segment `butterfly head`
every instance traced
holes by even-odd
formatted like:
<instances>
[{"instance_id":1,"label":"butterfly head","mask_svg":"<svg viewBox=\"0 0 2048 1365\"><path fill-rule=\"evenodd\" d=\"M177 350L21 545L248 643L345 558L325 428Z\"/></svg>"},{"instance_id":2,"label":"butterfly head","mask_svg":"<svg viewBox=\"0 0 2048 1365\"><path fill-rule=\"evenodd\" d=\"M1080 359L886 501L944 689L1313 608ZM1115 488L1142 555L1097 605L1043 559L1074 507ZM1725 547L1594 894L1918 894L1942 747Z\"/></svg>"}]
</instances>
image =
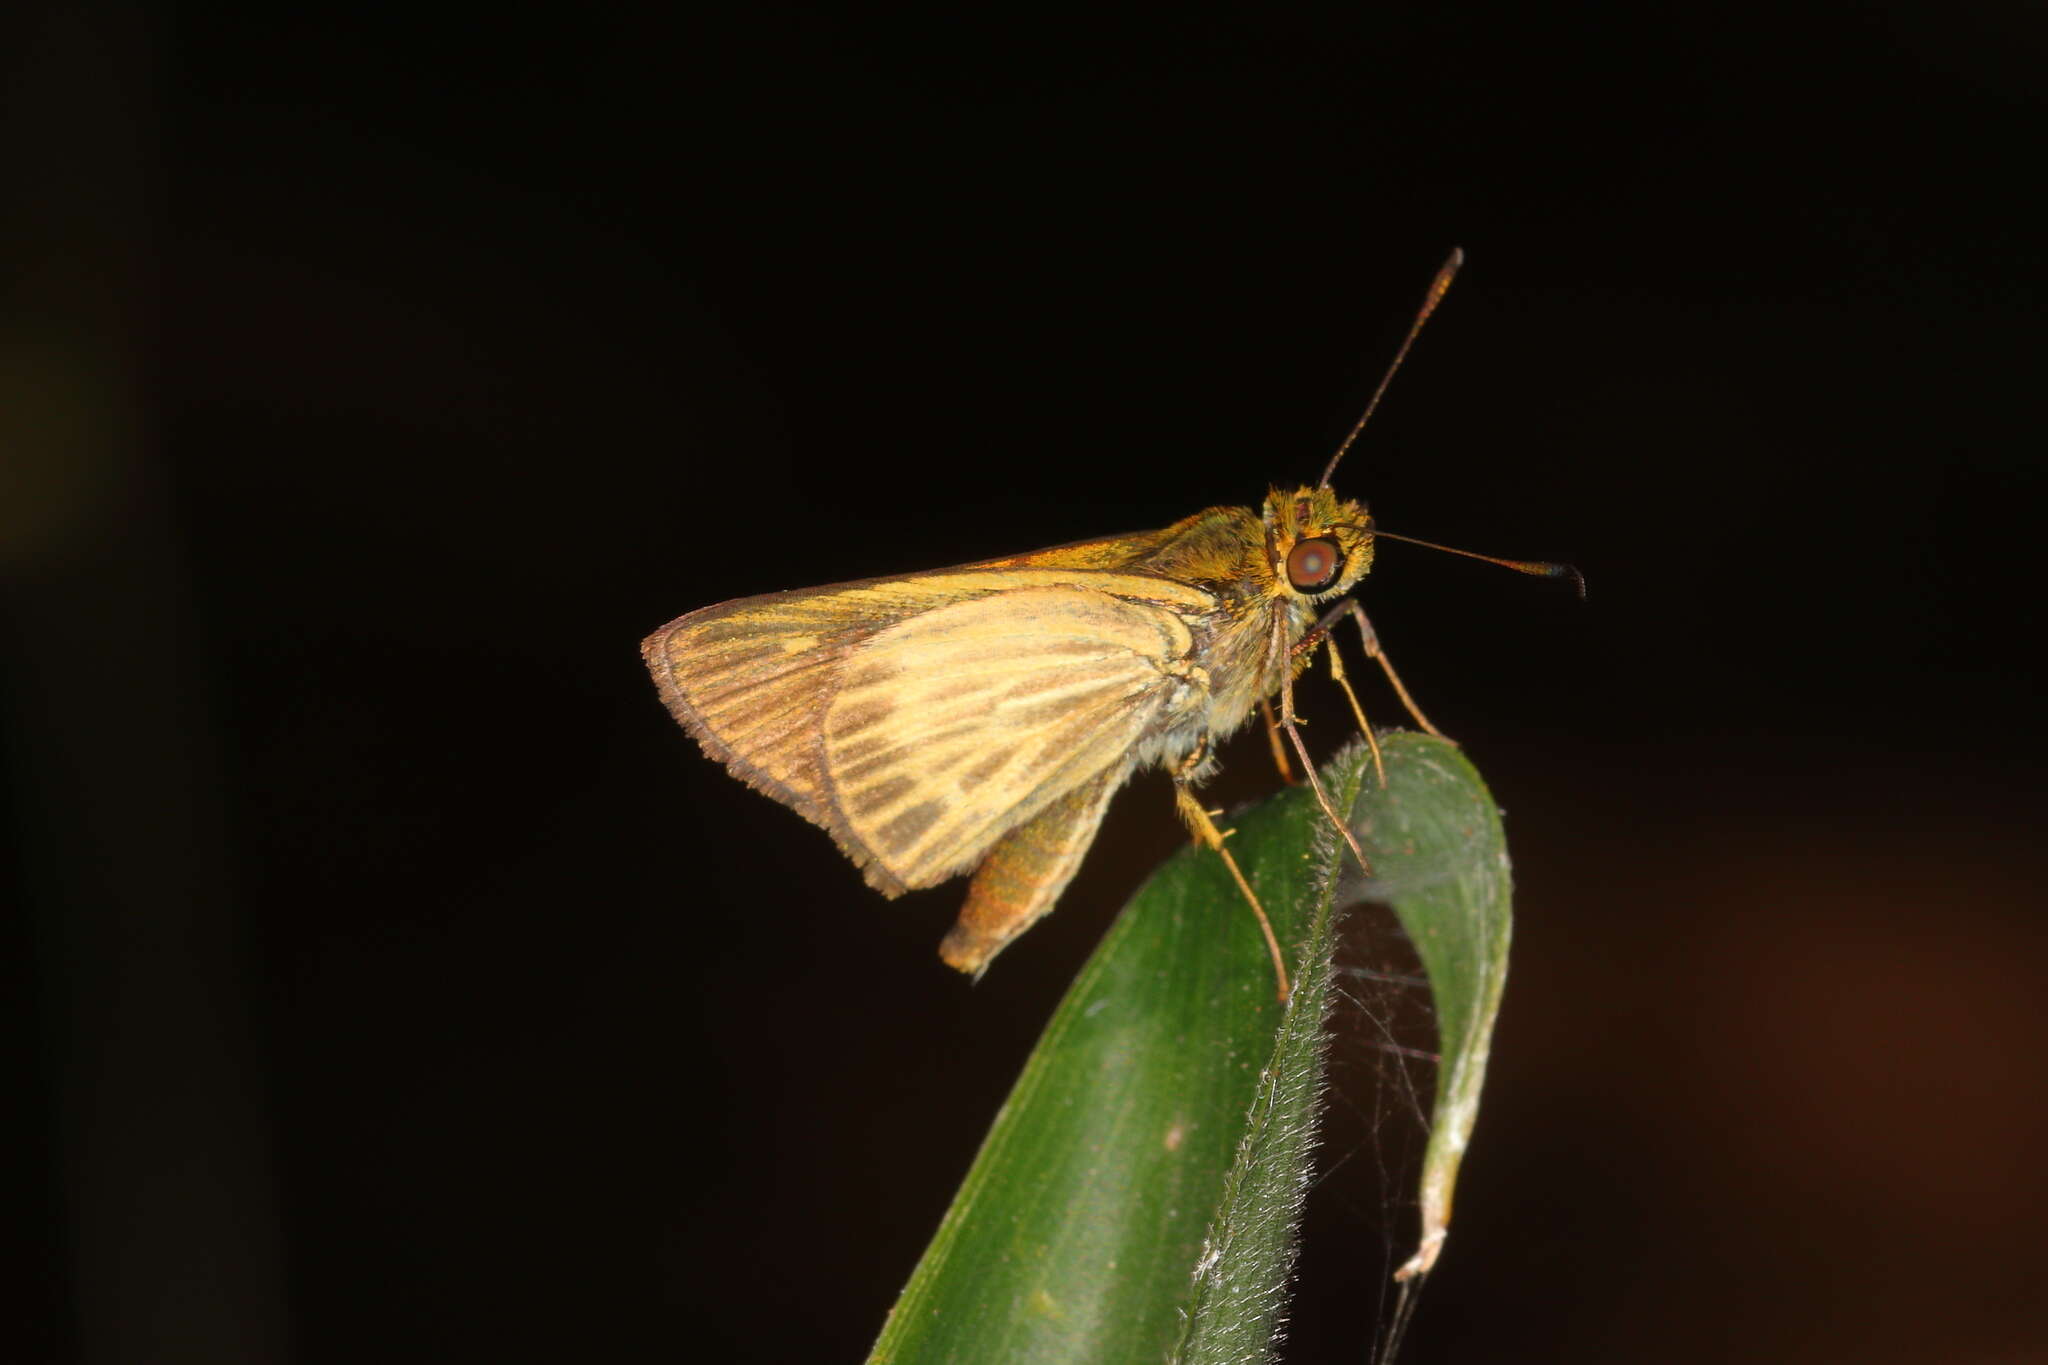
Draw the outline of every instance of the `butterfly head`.
<instances>
[{"instance_id":1,"label":"butterfly head","mask_svg":"<svg viewBox=\"0 0 2048 1365\"><path fill-rule=\"evenodd\" d=\"M1291 492L1276 488L1269 493L1263 513L1268 556L1276 579L1276 591L1284 595L1318 601L1348 592L1370 568L1373 555L1372 519L1362 503L1341 499L1327 487L1301 487Z\"/></svg>"}]
</instances>

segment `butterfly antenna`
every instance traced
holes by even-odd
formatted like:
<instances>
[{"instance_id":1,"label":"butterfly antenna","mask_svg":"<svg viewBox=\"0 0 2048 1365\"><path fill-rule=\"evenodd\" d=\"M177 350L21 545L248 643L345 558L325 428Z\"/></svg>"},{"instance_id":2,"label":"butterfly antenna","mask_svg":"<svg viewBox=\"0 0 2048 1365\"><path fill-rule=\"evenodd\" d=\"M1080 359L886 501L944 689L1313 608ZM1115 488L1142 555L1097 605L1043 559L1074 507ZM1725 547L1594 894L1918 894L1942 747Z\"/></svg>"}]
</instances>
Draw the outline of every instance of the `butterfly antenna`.
<instances>
[{"instance_id":1,"label":"butterfly antenna","mask_svg":"<svg viewBox=\"0 0 2048 1365\"><path fill-rule=\"evenodd\" d=\"M1462 250L1454 248L1434 279L1401 347L1381 378L1363 413L1340 444L1325 468L1319 486L1329 488L1336 467L1363 429L1379 404L1393 376L1405 359L1417 335L1440 303L1464 260Z\"/></svg>"},{"instance_id":2,"label":"butterfly antenna","mask_svg":"<svg viewBox=\"0 0 2048 1365\"><path fill-rule=\"evenodd\" d=\"M1580 599L1586 599L1586 586L1583 574L1575 566L1555 562L1509 559L1482 554L1384 531L1375 528L1369 533L1376 539L1382 538L1404 542L1447 553L1482 561L1534 576L1571 579Z\"/></svg>"}]
</instances>

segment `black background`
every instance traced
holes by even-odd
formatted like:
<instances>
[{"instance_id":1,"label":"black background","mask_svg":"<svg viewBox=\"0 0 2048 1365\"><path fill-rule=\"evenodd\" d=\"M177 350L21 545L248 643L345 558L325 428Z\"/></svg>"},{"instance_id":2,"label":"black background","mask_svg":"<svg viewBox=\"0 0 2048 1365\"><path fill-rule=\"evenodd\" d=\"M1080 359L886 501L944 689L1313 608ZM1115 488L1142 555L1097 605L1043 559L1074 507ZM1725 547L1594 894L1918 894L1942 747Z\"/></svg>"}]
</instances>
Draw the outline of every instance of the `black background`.
<instances>
[{"instance_id":1,"label":"black background","mask_svg":"<svg viewBox=\"0 0 2048 1365\"><path fill-rule=\"evenodd\" d=\"M1160 778L1134 783L1062 907L971 990L932 957L958 888L882 903L815 830L731 781L663 716L634 652L655 624L725 597L944 564L1165 522L1316 475L1452 244L1471 262L1338 481L1391 531L1584 566L1592 596L1387 544L1363 596L1413 689L1488 775L1507 813L1519 879L1517 961L1449 1251L1423 1302L1410 1360L2009 1360L2048 1349L2040 1286L2041 799L2032 583L2043 482L2038 407L2044 22L2018 4L1829 6L1809 1L1758 11L1478 12L1425 4L1134 15L927 8L858 15L768 3L718 14L438 7L369 18L225 10L34 9L8 21L7 410L11 858L29 895L9 952L24 1087L49 1117L12 1193L37 1257L18 1359L860 1358L1054 1000L1145 869L1181 840ZM1359 1358L1386 1248L1371 1188L1325 1185L1290 1360ZM1260 739L1229 749L1221 801L1271 789Z\"/></svg>"}]
</instances>

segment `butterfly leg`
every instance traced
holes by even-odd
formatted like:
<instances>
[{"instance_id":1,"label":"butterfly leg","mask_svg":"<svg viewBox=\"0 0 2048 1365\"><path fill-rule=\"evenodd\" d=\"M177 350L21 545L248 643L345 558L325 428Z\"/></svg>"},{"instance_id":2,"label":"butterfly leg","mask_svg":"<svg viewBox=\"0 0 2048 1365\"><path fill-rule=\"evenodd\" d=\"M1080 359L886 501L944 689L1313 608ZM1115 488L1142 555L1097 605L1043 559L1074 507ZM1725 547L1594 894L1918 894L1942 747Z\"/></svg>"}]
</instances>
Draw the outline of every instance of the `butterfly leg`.
<instances>
[{"instance_id":1,"label":"butterfly leg","mask_svg":"<svg viewBox=\"0 0 2048 1365\"><path fill-rule=\"evenodd\" d=\"M1387 786L1382 753L1375 732L1365 716L1360 702L1345 673L1335 639L1331 637L1328 641L1327 654L1331 675L1347 698L1361 732L1367 741L1373 760L1375 771L1380 787Z\"/></svg>"},{"instance_id":2,"label":"butterfly leg","mask_svg":"<svg viewBox=\"0 0 2048 1365\"><path fill-rule=\"evenodd\" d=\"M1258 704L1262 714L1271 751L1282 781L1288 785L1299 785L1293 774L1270 701L1262 696Z\"/></svg>"},{"instance_id":3,"label":"butterfly leg","mask_svg":"<svg viewBox=\"0 0 2048 1365\"><path fill-rule=\"evenodd\" d=\"M1421 712L1381 647L1375 630L1362 608L1355 600L1346 600L1342 609L1355 621L1363 639L1365 651L1380 667L1410 715L1424 731L1438 738L1448 738Z\"/></svg>"},{"instance_id":4,"label":"butterfly leg","mask_svg":"<svg viewBox=\"0 0 2048 1365\"><path fill-rule=\"evenodd\" d=\"M1274 636L1269 658L1279 660L1280 694L1280 725L1290 740L1304 768L1311 786L1324 813L1342 837L1361 867L1370 875L1371 864L1358 843L1347 822L1340 817L1322 784L1299 730L1293 702L1291 656L1284 634L1284 619L1276 616L1274 622Z\"/></svg>"},{"instance_id":5,"label":"butterfly leg","mask_svg":"<svg viewBox=\"0 0 2048 1365\"><path fill-rule=\"evenodd\" d=\"M1332 628L1349 612L1356 609L1355 600L1347 599L1323 616L1290 650L1290 659L1301 659L1326 642L1331 675L1345 695L1361 732L1367 741L1373 757L1376 772L1381 786L1385 786L1383 756L1374 730L1364 714L1361 704L1346 675L1335 640L1331 635ZM1267 704L1262 698L1261 704L1264 708Z\"/></svg>"},{"instance_id":6,"label":"butterfly leg","mask_svg":"<svg viewBox=\"0 0 2048 1365\"><path fill-rule=\"evenodd\" d=\"M1285 1003L1291 995L1291 985L1283 954L1272 926L1257 896L1225 842L1228 832L1218 829L1211 815L1194 793L1191 775L1207 757L1208 742L1205 735L1202 743L1175 767L1172 774L1178 811L1198 841L1218 854L1253 912L1268 949L1276 976L1279 1002Z\"/></svg>"}]
</instances>

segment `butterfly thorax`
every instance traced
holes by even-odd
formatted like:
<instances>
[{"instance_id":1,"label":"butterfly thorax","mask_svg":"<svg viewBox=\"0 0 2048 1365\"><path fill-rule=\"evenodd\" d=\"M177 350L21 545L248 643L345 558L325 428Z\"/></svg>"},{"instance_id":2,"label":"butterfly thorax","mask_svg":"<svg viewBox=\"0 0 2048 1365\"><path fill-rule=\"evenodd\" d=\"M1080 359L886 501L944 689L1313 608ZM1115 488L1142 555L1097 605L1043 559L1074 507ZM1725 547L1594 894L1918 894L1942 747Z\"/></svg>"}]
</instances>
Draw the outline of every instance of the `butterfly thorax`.
<instances>
[{"instance_id":1,"label":"butterfly thorax","mask_svg":"<svg viewBox=\"0 0 2048 1365\"><path fill-rule=\"evenodd\" d=\"M1293 491L1273 490L1261 511L1240 507L1213 507L1147 536L1127 538L1122 570L1202 588L1214 605L1182 615L1194 639L1189 661L1199 665L1207 701L1191 713L1181 713L1151 747L1155 761L1170 763L1241 728L1260 699L1277 693L1284 679L1307 665L1309 651L1294 652L1315 622L1322 603L1348 592L1371 566L1371 518L1359 503L1340 500L1327 489L1301 488Z\"/></svg>"}]
</instances>

